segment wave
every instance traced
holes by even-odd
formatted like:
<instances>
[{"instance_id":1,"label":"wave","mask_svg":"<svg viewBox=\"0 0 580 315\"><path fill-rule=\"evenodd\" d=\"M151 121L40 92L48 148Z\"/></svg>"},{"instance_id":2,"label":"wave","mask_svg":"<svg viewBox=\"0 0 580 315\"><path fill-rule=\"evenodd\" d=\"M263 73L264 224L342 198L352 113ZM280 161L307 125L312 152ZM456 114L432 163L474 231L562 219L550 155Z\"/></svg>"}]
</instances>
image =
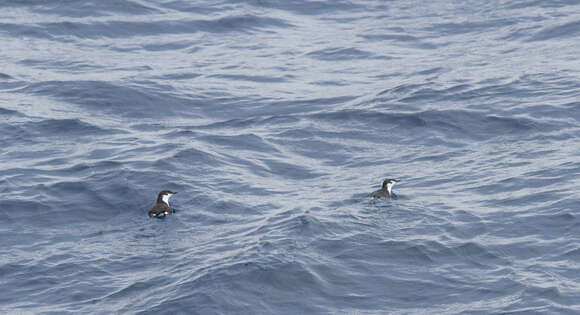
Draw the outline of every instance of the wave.
<instances>
[{"instance_id":1,"label":"wave","mask_svg":"<svg viewBox=\"0 0 580 315\"><path fill-rule=\"evenodd\" d=\"M398 34L370 34L358 35L362 38L369 41L387 41L406 46L422 49L435 49L442 45L441 44L437 45L432 43L425 39L403 33L404 34Z\"/></svg>"},{"instance_id":2,"label":"wave","mask_svg":"<svg viewBox=\"0 0 580 315\"><path fill-rule=\"evenodd\" d=\"M13 78L9 75L4 73L0 73L0 80L12 80Z\"/></svg>"},{"instance_id":3,"label":"wave","mask_svg":"<svg viewBox=\"0 0 580 315\"><path fill-rule=\"evenodd\" d=\"M575 22L570 22L562 25L546 27L539 31L533 34L529 39L529 41L542 41L556 39L564 37L564 38L569 37L573 37L577 36L580 32L580 21L573 21Z\"/></svg>"},{"instance_id":4,"label":"wave","mask_svg":"<svg viewBox=\"0 0 580 315\"><path fill-rule=\"evenodd\" d=\"M33 121L29 118L25 118L25 121L6 123L0 123L0 130L3 134L2 141L8 141L5 147L10 147L8 143L13 144L14 142L36 144L54 139L69 140L77 140L81 137L87 138L104 136L123 133L123 131L115 129L103 128L83 121L79 119L48 119ZM7 113L21 118L25 116L17 112L9 112Z\"/></svg>"},{"instance_id":5,"label":"wave","mask_svg":"<svg viewBox=\"0 0 580 315\"><path fill-rule=\"evenodd\" d=\"M205 33L248 32L246 33L261 31L272 28L287 28L293 26L282 19L249 15L241 15L210 19L180 20L163 20L151 22L135 21L112 21L87 23L83 22L51 22L31 24L0 23L0 27L12 36L17 37L25 36L67 42L72 37L82 39L115 38L127 38L137 36L147 36L173 34L192 34L201 32Z\"/></svg>"},{"instance_id":6,"label":"wave","mask_svg":"<svg viewBox=\"0 0 580 315\"><path fill-rule=\"evenodd\" d=\"M310 115L313 119L321 121L329 120L333 121L356 122L367 124L378 130L386 128L393 128L387 132L392 136L399 134L407 134L412 131L415 137L423 135L419 131L427 133L437 132L447 135L447 139L468 138L480 140L496 137L519 137L536 133L552 131L559 128L551 124L522 117L503 117L482 112L462 110L430 110L410 113L398 112L390 112L363 110L344 110L336 112L323 112Z\"/></svg>"},{"instance_id":7,"label":"wave","mask_svg":"<svg viewBox=\"0 0 580 315\"><path fill-rule=\"evenodd\" d=\"M285 0L259 1L245 0L242 2L246 2L250 5L262 8L281 10L303 15L327 15L332 12L338 12L342 11L351 12L354 10L360 10L365 8L365 6L351 1L341 0L329 2L325 2L309 0ZM233 3L237 1L229 1Z\"/></svg>"},{"instance_id":8,"label":"wave","mask_svg":"<svg viewBox=\"0 0 580 315\"><path fill-rule=\"evenodd\" d=\"M243 75L223 74L212 75L208 76L208 77L225 79L235 81L244 81L264 83L275 83L286 82L287 80L286 78L280 77L261 76L253 75Z\"/></svg>"},{"instance_id":9,"label":"wave","mask_svg":"<svg viewBox=\"0 0 580 315\"><path fill-rule=\"evenodd\" d=\"M308 56L315 59L328 61L347 60L359 59L378 58L374 54L361 50L354 48L326 48L328 49L319 50L307 53Z\"/></svg>"},{"instance_id":10,"label":"wave","mask_svg":"<svg viewBox=\"0 0 580 315\"><path fill-rule=\"evenodd\" d=\"M24 116L23 114L18 111L9 109L3 108L0 107L0 115L3 116ZM0 126L2 126L1 123Z\"/></svg>"},{"instance_id":11,"label":"wave","mask_svg":"<svg viewBox=\"0 0 580 315\"><path fill-rule=\"evenodd\" d=\"M17 0L13 1L1 3L0 7L12 8L17 7L24 8L29 11L40 15L47 14L52 14L58 16L81 17L98 16L105 16L112 13L131 14L149 14L161 11L153 7L145 5L136 1L126 0L110 1L112 0L104 1L98 4L89 2L85 3L79 3L75 1L66 1L50 0L40 3L23 0Z\"/></svg>"},{"instance_id":12,"label":"wave","mask_svg":"<svg viewBox=\"0 0 580 315\"><path fill-rule=\"evenodd\" d=\"M197 116L189 109L201 103L195 100L176 96L165 90L161 91L150 87L146 89L136 86L120 85L103 81L46 81L48 82L33 83L19 90L19 93L53 97L57 99L81 106L88 110L114 116L137 117L160 117L177 114Z\"/></svg>"}]
</instances>

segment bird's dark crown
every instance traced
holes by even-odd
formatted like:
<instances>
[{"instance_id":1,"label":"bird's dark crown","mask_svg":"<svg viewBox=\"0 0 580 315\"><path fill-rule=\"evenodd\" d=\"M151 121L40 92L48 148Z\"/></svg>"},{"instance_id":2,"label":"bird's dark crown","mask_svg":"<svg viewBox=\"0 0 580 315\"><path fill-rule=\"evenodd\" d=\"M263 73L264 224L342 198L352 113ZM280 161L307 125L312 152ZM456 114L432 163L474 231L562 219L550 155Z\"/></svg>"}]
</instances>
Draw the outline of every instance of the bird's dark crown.
<instances>
[{"instance_id":1,"label":"bird's dark crown","mask_svg":"<svg viewBox=\"0 0 580 315\"><path fill-rule=\"evenodd\" d=\"M172 194L176 194L176 192L173 192L169 190L164 190L160 192L159 192L157 200L157 203L162 202L163 202L163 196L165 195Z\"/></svg>"},{"instance_id":2,"label":"bird's dark crown","mask_svg":"<svg viewBox=\"0 0 580 315\"><path fill-rule=\"evenodd\" d=\"M387 184L390 183L396 183L400 181L401 180L393 179L385 179L383 182L382 187L386 189L387 188Z\"/></svg>"},{"instance_id":3,"label":"bird's dark crown","mask_svg":"<svg viewBox=\"0 0 580 315\"><path fill-rule=\"evenodd\" d=\"M164 190L160 192L159 191L159 196L165 195L168 194L174 194L177 192L173 192L169 190Z\"/></svg>"}]
</instances>

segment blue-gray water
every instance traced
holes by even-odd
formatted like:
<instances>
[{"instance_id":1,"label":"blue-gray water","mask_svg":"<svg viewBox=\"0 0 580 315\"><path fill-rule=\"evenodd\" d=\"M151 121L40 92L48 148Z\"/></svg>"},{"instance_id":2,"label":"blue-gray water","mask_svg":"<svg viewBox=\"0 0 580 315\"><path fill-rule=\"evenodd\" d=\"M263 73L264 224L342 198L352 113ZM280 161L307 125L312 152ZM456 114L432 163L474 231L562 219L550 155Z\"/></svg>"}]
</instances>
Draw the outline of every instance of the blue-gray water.
<instances>
[{"instance_id":1,"label":"blue-gray water","mask_svg":"<svg viewBox=\"0 0 580 315\"><path fill-rule=\"evenodd\" d=\"M289 314L338 313L484 314L491 313L580 313L580 6L577 1L402 1L170 0L44 1L8 0L0 2L0 285L0 313ZM147 218L147 211L162 188L178 191L171 201L178 213L162 220ZM398 199L373 201L367 197L388 177L403 180L395 188Z\"/></svg>"}]
</instances>

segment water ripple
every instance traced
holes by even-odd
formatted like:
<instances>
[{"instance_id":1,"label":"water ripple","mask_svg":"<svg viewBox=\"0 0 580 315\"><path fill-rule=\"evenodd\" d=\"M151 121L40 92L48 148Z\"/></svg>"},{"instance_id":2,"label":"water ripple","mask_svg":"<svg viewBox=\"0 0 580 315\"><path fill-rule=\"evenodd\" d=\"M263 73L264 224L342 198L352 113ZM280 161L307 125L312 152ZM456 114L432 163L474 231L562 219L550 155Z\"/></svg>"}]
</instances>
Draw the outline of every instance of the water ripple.
<instances>
[{"instance_id":1,"label":"water ripple","mask_svg":"<svg viewBox=\"0 0 580 315\"><path fill-rule=\"evenodd\" d=\"M172 1L109 0L98 2L20 0L1 2L0 36L3 40L0 92L0 234L0 278L7 289L0 298L0 310L5 313L280 314L385 313L400 314L579 313L578 231L580 227L578 146L580 111L578 73L578 4L574 1L496 1L481 3L342 1ZM170 201L175 213L163 219L150 219L146 214L163 188L179 192ZM393 198L376 200L368 197L387 178L399 178Z\"/></svg>"}]
</instances>

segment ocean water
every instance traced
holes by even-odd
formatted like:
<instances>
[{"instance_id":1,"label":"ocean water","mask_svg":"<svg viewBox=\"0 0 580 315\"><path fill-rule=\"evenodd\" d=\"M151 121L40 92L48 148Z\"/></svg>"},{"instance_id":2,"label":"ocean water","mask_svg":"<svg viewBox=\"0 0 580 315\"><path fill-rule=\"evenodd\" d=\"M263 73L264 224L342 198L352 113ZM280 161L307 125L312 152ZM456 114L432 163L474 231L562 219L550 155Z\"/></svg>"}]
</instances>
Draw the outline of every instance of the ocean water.
<instances>
[{"instance_id":1,"label":"ocean water","mask_svg":"<svg viewBox=\"0 0 580 315\"><path fill-rule=\"evenodd\" d=\"M0 288L0 314L409 314L580 314L580 3L576 1L494 0L490 1L266 0L86 0L0 1ZM162 219L149 219L147 211L163 188L179 192L170 200L177 213ZM371 200L369 196L385 178L399 178L395 200Z\"/></svg>"}]
</instances>

